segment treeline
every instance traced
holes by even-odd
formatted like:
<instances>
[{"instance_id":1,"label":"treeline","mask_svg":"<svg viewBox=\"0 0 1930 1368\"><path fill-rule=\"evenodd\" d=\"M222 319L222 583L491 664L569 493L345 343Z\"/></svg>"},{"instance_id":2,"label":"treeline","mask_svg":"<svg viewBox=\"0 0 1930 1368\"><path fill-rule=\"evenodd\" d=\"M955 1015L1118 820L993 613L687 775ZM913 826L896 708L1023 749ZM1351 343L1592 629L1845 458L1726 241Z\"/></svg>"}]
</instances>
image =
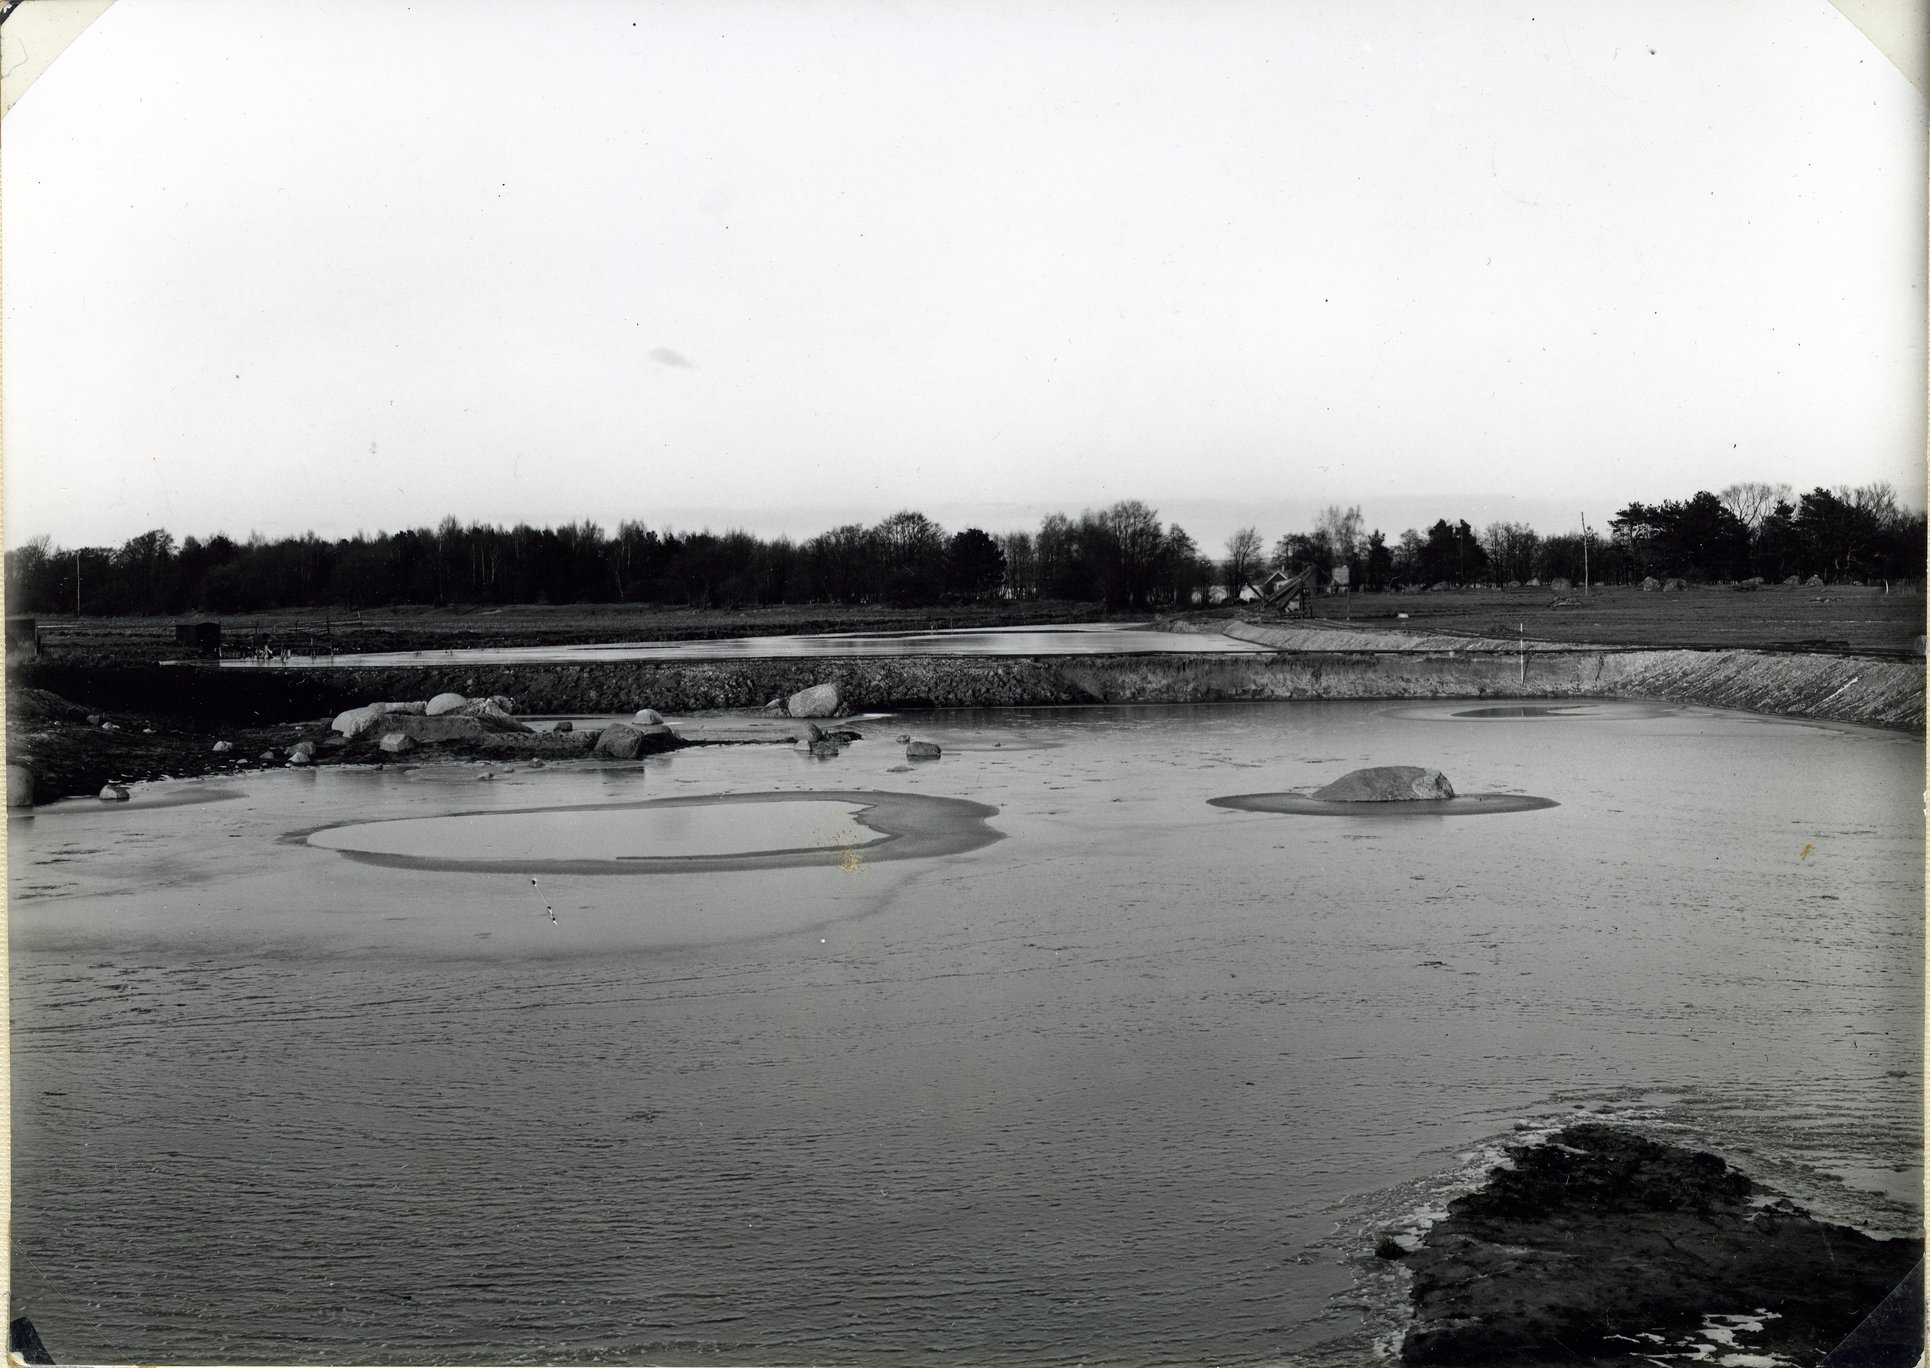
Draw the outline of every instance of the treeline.
<instances>
[{"instance_id":1,"label":"treeline","mask_svg":"<svg viewBox=\"0 0 1930 1368\"><path fill-rule=\"evenodd\" d=\"M1439 520L1424 532L1410 528L1390 544L1379 530L1364 534L1359 508L1328 507L1310 531L1281 536L1267 557L1258 529L1243 528L1227 541L1222 580L1230 592L1270 569L1316 568L1325 587L1344 566L1351 587L1378 590L1452 585L1545 583L1558 578L1614 584L1673 578L1702 582L1822 577L1828 583L1922 578L1925 569L1926 518L1900 507L1887 483L1814 489L1797 497L1789 485L1734 484L1717 493L1701 491L1687 500L1629 504L1608 521L1608 536L1593 528L1546 536L1519 522L1495 522L1478 532L1465 521Z\"/></svg>"},{"instance_id":2,"label":"treeline","mask_svg":"<svg viewBox=\"0 0 1930 1368\"><path fill-rule=\"evenodd\" d=\"M58 548L43 536L5 553L9 612L22 613L175 614L191 611L227 613L309 606L366 607L393 604L627 603L726 607L750 604L833 602L918 606L1044 595L1098 602L1128 610L1189 601L1217 572L1181 527L1163 525L1155 511L1128 500L1074 520L1054 515L1037 532L995 537L976 527L950 533L920 512L901 512L872 525L841 525L798 544L785 536L767 540L743 531L679 533L625 521L612 536L591 522L541 528L442 521L441 526L328 541L311 534L278 540L187 537L179 543L165 530L148 531L117 548Z\"/></svg>"},{"instance_id":3,"label":"treeline","mask_svg":"<svg viewBox=\"0 0 1930 1368\"><path fill-rule=\"evenodd\" d=\"M588 522L541 528L458 523L328 541L311 534L283 539L174 536L157 528L116 547L58 548L43 536L5 553L9 612L27 613L167 614L400 604L623 603L702 606L826 602L923 606L1005 599L1072 599L1132 611L1189 605L1240 593L1275 570L1317 569L1323 588L1345 567L1350 588L1376 590L1571 579L1630 584L1649 576L1707 581L1821 576L1827 581L1921 578L1925 559L1925 515L1902 510L1888 485L1817 488L1796 498L1788 486L1744 484L1678 501L1628 504L1600 531L1542 535L1521 523L1495 522L1478 531L1465 520L1442 519L1389 540L1380 530L1366 531L1358 508L1326 508L1309 531L1284 533L1269 546L1255 527L1235 532L1218 560L1205 555L1184 530L1138 500L1044 520L1036 530L992 534L974 526L950 533L922 513L903 511L872 525L844 524L801 542L738 531L679 533L625 521L611 534Z\"/></svg>"}]
</instances>

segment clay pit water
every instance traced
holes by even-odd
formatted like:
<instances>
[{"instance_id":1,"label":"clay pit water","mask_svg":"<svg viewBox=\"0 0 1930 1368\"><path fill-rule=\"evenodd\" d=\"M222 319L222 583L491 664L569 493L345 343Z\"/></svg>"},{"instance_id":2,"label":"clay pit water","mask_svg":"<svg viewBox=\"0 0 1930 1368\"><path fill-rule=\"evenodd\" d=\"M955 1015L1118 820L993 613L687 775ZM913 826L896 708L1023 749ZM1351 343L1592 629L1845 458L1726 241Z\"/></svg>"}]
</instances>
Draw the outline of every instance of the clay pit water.
<instances>
[{"instance_id":1,"label":"clay pit water","mask_svg":"<svg viewBox=\"0 0 1930 1368\"><path fill-rule=\"evenodd\" d=\"M1030 656L1149 654L1269 653L1269 648L1214 633L1175 633L1144 626L1094 623L1014 628L956 629L910 632L798 634L680 641L599 643L540 646L459 648L421 651L295 655L271 667L288 668L422 665L557 664L626 661L711 661L725 659L892 657L911 655ZM226 668L265 668L251 658L221 661Z\"/></svg>"},{"instance_id":2,"label":"clay pit water","mask_svg":"<svg viewBox=\"0 0 1930 1368\"><path fill-rule=\"evenodd\" d=\"M1566 700L1496 715L1477 704L1306 703L931 714L885 722L829 760L783 744L697 749L630 764L299 771L139 788L130 804L66 803L11 820L15 1299L59 1361L1358 1364L1398 1344L1406 1274L1370 1253L1383 1233L1417 1230L1514 1140L1588 1113L1712 1149L1825 1216L1888 1235L1914 1229L1921 1202L1922 739L1709 711ZM1310 791L1372 763L1439 767L1462 792L1542 796L1556 805L1467 818L1312 815L1213 806L1216 796ZM903 727L944 747L942 761L911 765L888 737Z\"/></svg>"}]
</instances>

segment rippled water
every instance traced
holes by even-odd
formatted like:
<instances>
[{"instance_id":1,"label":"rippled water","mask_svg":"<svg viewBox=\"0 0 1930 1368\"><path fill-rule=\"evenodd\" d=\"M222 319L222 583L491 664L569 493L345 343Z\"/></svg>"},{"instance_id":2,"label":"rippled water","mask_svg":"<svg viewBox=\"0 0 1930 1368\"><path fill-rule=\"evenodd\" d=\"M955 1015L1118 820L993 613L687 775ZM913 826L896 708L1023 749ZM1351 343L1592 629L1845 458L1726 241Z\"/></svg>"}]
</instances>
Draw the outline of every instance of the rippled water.
<instances>
[{"instance_id":1,"label":"rippled water","mask_svg":"<svg viewBox=\"0 0 1930 1368\"><path fill-rule=\"evenodd\" d=\"M1424 1221L1513 1139L1585 1109L1712 1147L1825 1214L1888 1234L1911 1226L1920 1185L1922 741L1890 734L1652 707L1483 719L1464 707L1333 703L939 714L916 720L946 758L913 768L890 742L861 741L829 761L777 746L691 750L628 767L523 769L456 785L449 770L300 772L139 790L129 805L67 804L11 823L16 1297L57 1358L215 1361L662 1361L756 1363L1357 1363L1398 1338L1404 1272L1370 1257L1378 1234ZM949 857L653 877L519 875L378 867L308 843L308 832L357 822L767 791L924 793L994 805L1001 841ZM1560 806L1460 820L1385 821L1224 810L1210 797L1315 787L1368 763L1437 766L1465 791L1541 794Z\"/></svg>"}]
</instances>

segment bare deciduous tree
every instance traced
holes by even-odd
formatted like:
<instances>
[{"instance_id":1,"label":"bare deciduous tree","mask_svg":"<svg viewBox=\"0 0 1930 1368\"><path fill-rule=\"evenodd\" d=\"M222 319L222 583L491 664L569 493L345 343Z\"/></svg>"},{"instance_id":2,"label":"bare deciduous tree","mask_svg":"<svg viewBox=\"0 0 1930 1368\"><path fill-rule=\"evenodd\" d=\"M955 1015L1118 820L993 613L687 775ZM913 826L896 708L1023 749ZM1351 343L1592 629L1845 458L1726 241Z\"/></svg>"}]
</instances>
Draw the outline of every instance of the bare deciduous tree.
<instances>
[{"instance_id":1,"label":"bare deciduous tree","mask_svg":"<svg viewBox=\"0 0 1930 1368\"><path fill-rule=\"evenodd\" d=\"M1750 481L1730 485L1718 494L1719 502L1753 533L1763 519L1773 511L1779 502L1791 501L1792 491L1788 484L1773 484L1757 481Z\"/></svg>"},{"instance_id":2,"label":"bare deciduous tree","mask_svg":"<svg viewBox=\"0 0 1930 1368\"><path fill-rule=\"evenodd\" d=\"M1224 581L1229 594L1236 594L1261 567L1265 544L1256 528L1249 526L1237 530L1225 543Z\"/></svg>"}]
</instances>

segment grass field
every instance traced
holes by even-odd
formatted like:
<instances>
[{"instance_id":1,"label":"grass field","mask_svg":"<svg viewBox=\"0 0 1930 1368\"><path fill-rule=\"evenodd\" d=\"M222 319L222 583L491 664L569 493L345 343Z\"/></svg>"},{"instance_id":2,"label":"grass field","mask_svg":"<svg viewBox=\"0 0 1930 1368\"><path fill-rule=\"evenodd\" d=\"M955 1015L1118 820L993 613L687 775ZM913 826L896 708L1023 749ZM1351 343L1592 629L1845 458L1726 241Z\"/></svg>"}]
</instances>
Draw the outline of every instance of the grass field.
<instances>
[{"instance_id":1,"label":"grass field","mask_svg":"<svg viewBox=\"0 0 1930 1368\"><path fill-rule=\"evenodd\" d=\"M1564 607L1546 590L1457 590L1434 593L1333 596L1316 599L1313 617L1359 629L1409 629L1512 638L1522 629L1530 638L1605 645L1688 647L1750 647L1914 654L1925 629L1926 601L1923 593L1885 593L1879 586L1820 589L1777 587L1748 592L1712 587L1667 594L1616 587L1570 592ZM514 606L483 610L407 606L354 612L309 610L221 617L230 652L260 641L296 651L392 651L710 638L820 632L876 632L1094 621L1109 617L1099 606L1072 601L917 609L817 604L727 610L600 605ZM43 651L49 659L129 663L175 658L174 617L48 617L39 619ZM1261 619L1250 609L1226 608L1193 617Z\"/></svg>"},{"instance_id":2,"label":"grass field","mask_svg":"<svg viewBox=\"0 0 1930 1368\"><path fill-rule=\"evenodd\" d=\"M1545 590L1456 590L1436 593L1329 596L1314 601L1313 617L1358 629L1410 629L1513 639L1520 631L1530 638L1587 644L1662 647L1733 647L1914 654L1925 631L1926 599L1922 592L1886 594L1881 587L1832 587L1822 590L1780 586L1744 592L1724 587L1698 587L1677 593L1645 592L1625 587L1595 587L1585 598L1578 589L1565 594L1566 606L1551 607L1557 596Z\"/></svg>"}]
</instances>

